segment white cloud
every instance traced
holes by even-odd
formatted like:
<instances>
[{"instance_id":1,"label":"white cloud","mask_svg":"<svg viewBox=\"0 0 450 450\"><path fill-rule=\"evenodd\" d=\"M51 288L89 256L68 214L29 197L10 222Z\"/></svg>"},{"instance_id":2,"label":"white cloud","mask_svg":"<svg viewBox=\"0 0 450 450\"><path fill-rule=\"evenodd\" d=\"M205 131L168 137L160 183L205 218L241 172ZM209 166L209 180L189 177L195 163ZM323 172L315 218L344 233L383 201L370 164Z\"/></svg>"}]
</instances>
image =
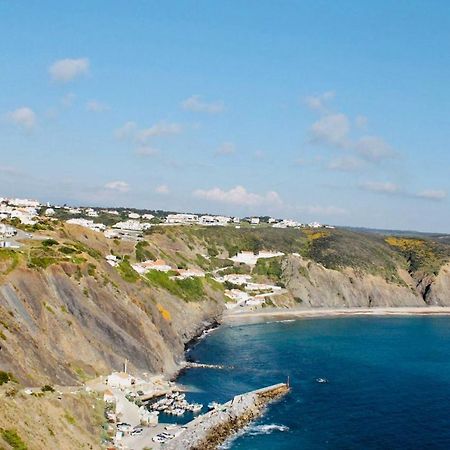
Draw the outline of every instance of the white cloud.
<instances>
[{"instance_id":1,"label":"white cloud","mask_svg":"<svg viewBox=\"0 0 450 450\"><path fill-rule=\"evenodd\" d=\"M348 136L350 129L350 122L348 118L345 114L329 114L321 118L312 125L310 131L312 137L312 141L316 143L330 145L340 147L344 147L348 145Z\"/></svg>"},{"instance_id":2,"label":"white cloud","mask_svg":"<svg viewBox=\"0 0 450 450\"><path fill-rule=\"evenodd\" d=\"M225 142L219 146L219 147L214 154L224 156L228 155L231 155L235 153L235 146L233 143L229 142Z\"/></svg>"},{"instance_id":3,"label":"white cloud","mask_svg":"<svg viewBox=\"0 0 450 450\"><path fill-rule=\"evenodd\" d=\"M328 109L327 108L326 104L335 97L335 92L331 91L329 91L316 96L309 96L305 98L305 102L307 106L311 109L315 111L324 112Z\"/></svg>"},{"instance_id":4,"label":"white cloud","mask_svg":"<svg viewBox=\"0 0 450 450\"><path fill-rule=\"evenodd\" d=\"M381 138L374 136L364 136L355 143L355 148L358 153L364 158L370 161L374 162L378 162L382 160L387 158L391 158L395 156L394 150Z\"/></svg>"},{"instance_id":5,"label":"white cloud","mask_svg":"<svg viewBox=\"0 0 450 450\"><path fill-rule=\"evenodd\" d=\"M282 201L278 193L274 191L270 191L263 195L249 192L242 186L236 186L227 191L221 189L217 187L209 190L201 190L201 189L194 191L193 195L198 198L201 198L209 201L232 204L242 206L254 206L263 205L278 206L282 204Z\"/></svg>"},{"instance_id":6,"label":"white cloud","mask_svg":"<svg viewBox=\"0 0 450 450\"><path fill-rule=\"evenodd\" d=\"M37 124L37 118L35 112L31 108L23 106L17 109L6 114L6 116L9 121L23 130L29 132L35 128Z\"/></svg>"},{"instance_id":7,"label":"white cloud","mask_svg":"<svg viewBox=\"0 0 450 450\"><path fill-rule=\"evenodd\" d=\"M109 106L104 103L95 100L91 100L86 103L86 109L91 112L96 112L98 113L107 111L110 109Z\"/></svg>"},{"instance_id":8,"label":"white cloud","mask_svg":"<svg viewBox=\"0 0 450 450\"><path fill-rule=\"evenodd\" d=\"M199 95L193 95L182 102L181 105L183 109L195 112L203 112L211 114L216 114L222 112L224 109L224 105L222 101L209 102L203 101Z\"/></svg>"},{"instance_id":9,"label":"white cloud","mask_svg":"<svg viewBox=\"0 0 450 450\"><path fill-rule=\"evenodd\" d=\"M109 190L117 191L122 193L127 192L130 190L129 184L124 181L113 181L106 183L104 187Z\"/></svg>"},{"instance_id":10,"label":"white cloud","mask_svg":"<svg viewBox=\"0 0 450 450\"><path fill-rule=\"evenodd\" d=\"M341 171L355 171L360 169L364 165L361 159L351 156L346 156L342 157L333 159L329 162L328 167L330 170Z\"/></svg>"},{"instance_id":11,"label":"white cloud","mask_svg":"<svg viewBox=\"0 0 450 450\"><path fill-rule=\"evenodd\" d=\"M166 195L170 193L170 189L169 188L166 184L163 184L156 187L155 192L159 194Z\"/></svg>"},{"instance_id":12,"label":"white cloud","mask_svg":"<svg viewBox=\"0 0 450 450\"><path fill-rule=\"evenodd\" d=\"M174 123L159 122L146 129L139 129L136 123L132 121L127 122L121 127L115 130L114 134L117 140L129 140L138 143L143 146L153 137L173 135L181 133L182 127L180 124Z\"/></svg>"},{"instance_id":13,"label":"white cloud","mask_svg":"<svg viewBox=\"0 0 450 450\"><path fill-rule=\"evenodd\" d=\"M415 195L420 198L432 200L442 200L446 198L447 196L447 192L443 190L424 190Z\"/></svg>"},{"instance_id":14,"label":"white cloud","mask_svg":"<svg viewBox=\"0 0 450 450\"><path fill-rule=\"evenodd\" d=\"M181 125L174 123L159 122L148 128L144 129L138 131L136 135L136 139L141 142L147 142L151 137L170 135L175 135L180 133L182 129Z\"/></svg>"},{"instance_id":15,"label":"white cloud","mask_svg":"<svg viewBox=\"0 0 450 450\"><path fill-rule=\"evenodd\" d=\"M136 151L136 154L140 156L156 156L160 154L160 150L156 148L146 145L142 146L139 146Z\"/></svg>"},{"instance_id":16,"label":"white cloud","mask_svg":"<svg viewBox=\"0 0 450 450\"><path fill-rule=\"evenodd\" d=\"M375 182L367 181L369 182L362 183L360 186L362 189L374 192L389 194L396 194L401 193L400 187L396 184L391 182Z\"/></svg>"},{"instance_id":17,"label":"white cloud","mask_svg":"<svg viewBox=\"0 0 450 450\"><path fill-rule=\"evenodd\" d=\"M135 122L130 121L128 122L127 122L121 127L115 130L115 135L116 139L121 140L125 140L133 137L135 134L137 130L137 126Z\"/></svg>"},{"instance_id":18,"label":"white cloud","mask_svg":"<svg viewBox=\"0 0 450 450\"><path fill-rule=\"evenodd\" d=\"M85 58L73 59L67 58L54 62L49 68L49 73L52 79L55 81L66 83L74 79L79 76L88 74L89 68L89 59Z\"/></svg>"}]
</instances>

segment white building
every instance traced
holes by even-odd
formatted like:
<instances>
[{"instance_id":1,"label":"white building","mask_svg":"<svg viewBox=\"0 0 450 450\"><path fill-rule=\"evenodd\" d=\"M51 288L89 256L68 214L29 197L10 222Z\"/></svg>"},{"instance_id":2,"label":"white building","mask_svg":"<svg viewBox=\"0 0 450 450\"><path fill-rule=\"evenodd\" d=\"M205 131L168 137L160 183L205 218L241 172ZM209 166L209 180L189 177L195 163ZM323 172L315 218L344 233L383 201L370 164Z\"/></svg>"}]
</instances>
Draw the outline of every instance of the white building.
<instances>
[{"instance_id":1,"label":"white building","mask_svg":"<svg viewBox=\"0 0 450 450\"><path fill-rule=\"evenodd\" d=\"M35 200L23 199L16 198L14 199L8 199L7 201L9 205L19 207L26 207L37 208L41 205L40 204L39 202Z\"/></svg>"},{"instance_id":2,"label":"white building","mask_svg":"<svg viewBox=\"0 0 450 450\"><path fill-rule=\"evenodd\" d=\"M2 235L4 237L12 237L16 235L17 231L16 229L10 226L0 223L0 235Z\"/></svg>"},{"instance_id":3,"label":"white building","mask_svg":"<svg viewBox=\"0 0 450 450\"><path fill-rule=\"evenodd\" d=\"M139 219L141 217L140 214L132 212L131 211L128 215L129 218L132 219Z\"/></svg>"},{"instance_id":4,"label":"white building","mask_svg":"<svg viewBox=\"0 0 450 450\"><path fill-rule=\"evenodd\" d=\"M169 214L166 219L166 223L171 224L190 224L198 222L198 215L190 214Z\"/></svg>"},{"instance_id":5,"label":"white building","mask_svg":"<svg viewBox=\"0 0 450 450\"><path fill-rule=\"evenodd\" d=\"M155 270L163 272L168 272L172 270L173 270L171 266L167 264L164 260L160 259L154 261L150 260L145 261L140 263L133 264L132 267L135 271L141 274L144 274L151 270Z\"/></svg>"},{"instance_id":6,"label":"white building","mask_svg":"<svg viewBox=\"0 0 450 450\"><path fill-rule=\"evenodd\" d=\"M253 217L252 219L251 217L250 223L254 225L256 225L260 223L260 219L257 217Z\"/></svg>"},{"instance_id":7,"label":"white building","mask_svg":"<svg viewBox=\"0 0 450 450\"><path fill-rule=\"evenodd\" d=\"M113 255L109 254L111 255L106 255L105 260L106 258L107 263L113 267L115 267L118 263L119 261L117 256Z\"/></svg>"},{"instance_id":8,"label":"white building","mask_svg":"<svg viewBox=\"0 0 450 450\"><path fill-rule=\"evenodd\" d=\"M45 212L46 217L47 216L51 216L55 215L55 210L52 208L47 208Z\"/></svg>"},{"instance_id":9,"label":"white building","mask_svg":"<svg viewBox=\"0 0 450 450\"><path fill-rule=\"evenodd\" d=\"M142 219L147 220L152 220L155 216L151 214L143 214L142 217Z\"/></svg>"},{"instance_id":10,"label":"white building","mask_svg":"<svg viewBox=\"0 0 450 450\"><path fill-rule=\"evenodd\" d=\"M104 402L109 403L114 403L116 402L116 398L112 391L110 389L106 389L104 392L103 399Z\"/></svg>"},{"instance_id":11,"label":"white building","mask_svg":"<svg viewBox=\"0 0 450 450\"><path fill-rule=\"evenodd\" d=\"M112 226L114 228L122 230L131 231L144 231L150 228L152 224L144 223L140 223L139 221L135 220L127 220L129 221L119 222Z\"/></svg>"},{"instance_id":12,"label":"white building","mask_svg":"<svg viewBox=\"0 0 450 450\"><path fill-rule=\"evenodd\" d=\"M318 222L315 221L310 223L307 225L311 228L320 228L323 226Z\"/></svg>"},{"instance_id":13,"label":"white building","mask_svg":"<svg viewBox=\"0 0 450 450\"><path fill-rule=\"evenodd\" d=\"M246 264L252 266L256 265L258 259L265 258L271 258L285 255L283 252L278 252L262 251L255 255L253 252L248 251L244 251L230 258L232 261Z\"/></svg>"},{"instance_id":14,"label":"white building","mask_svg":"<svg viewBox=\"0 0 450 450\"><path fill-rule=\"evenodd\" d=\"M103 232L106 228L105 224L99 223L95 223L91 220L80 218L73 218L75 219L70 219L65 222L69 224L78 225L90 229L97 232Z\"/></svg>"},{"instance_id":15,"label":"white building","mask_svg":"<svg viewBox=\"0 0 450 450\"><path fill-rule=\"evenodd\" d=\"M214 216L204 215L199 218L198 221L199 224L209 226L225 226L231 219L230 217L222 216Z\"/></svg>"}]
</instances>

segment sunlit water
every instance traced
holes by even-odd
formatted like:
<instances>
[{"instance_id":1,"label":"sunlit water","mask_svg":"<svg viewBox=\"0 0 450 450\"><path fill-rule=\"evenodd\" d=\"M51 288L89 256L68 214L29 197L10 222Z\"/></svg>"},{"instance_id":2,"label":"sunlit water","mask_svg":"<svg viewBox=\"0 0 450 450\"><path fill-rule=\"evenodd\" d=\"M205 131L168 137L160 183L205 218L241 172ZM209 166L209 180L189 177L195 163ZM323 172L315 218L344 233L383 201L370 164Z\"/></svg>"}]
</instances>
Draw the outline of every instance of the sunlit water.
<instances>
[{"instance_id":1,"label":"sunlit water","mask_svg":"<svg viewBox=\"0 0 450 450\"><path fill-rule=\"evenodd\" d=\"M224 326L211 334L190 351L190 356L195 360L206 363L232 365L228 370L192 369L181 375L179 382L191 386L196 392L188 393L188 400L206 404L212 400L224 402L237 394L290 379L293 388L291 393L278 403L272 404L262 418L227 446L234 449L450 449L450 319L438 317L374 318L346 318L303 320L291 322L266 323L240 326ZM325 378L329 383L317 383L316 378Z\"/></svg>"}]
</instances>

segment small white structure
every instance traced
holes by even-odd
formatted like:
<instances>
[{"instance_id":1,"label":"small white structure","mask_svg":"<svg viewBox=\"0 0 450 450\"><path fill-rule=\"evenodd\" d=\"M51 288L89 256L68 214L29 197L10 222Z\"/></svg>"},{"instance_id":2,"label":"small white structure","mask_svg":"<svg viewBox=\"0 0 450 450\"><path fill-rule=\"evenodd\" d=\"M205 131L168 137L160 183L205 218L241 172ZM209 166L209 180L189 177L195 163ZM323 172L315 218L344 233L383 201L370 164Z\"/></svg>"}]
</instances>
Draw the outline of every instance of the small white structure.
<instances>
[{"instance_id":1,"label":"small white structure","mask_svg":"<svg viewBox=\"0 0 450 450\"><path fill-rule=\"evenodd\" d=\"M91 220L80 218L73 218L75 219L70 219L66 221L66 223L71 224L78 225L87 228L91 229L93 231L99 232L103 232L106 228L105 224L99 223L95 223Z\"/></svg>"},{"instance_id":2,"label":"small white structure","mask_svg":"<svg viewBox=\"0 0 450 450\"><path fill-rule=\"evenodd\" d=\"M152 220L155 216L151 214L150 214L146 213L148 214L143 214L142 217L143 220Z\"/></svg>"},{"instance_id":3,"label":"small white structure","mask_svg":"<svg viewBox=\"0 0 450 450\"><path fill-rule=\"evenodd\" d=\"M47 208L45 212L45 215L48 216L54 216L55 214L55 210L52 208Z\"/></svg>"},{"instance_id":4,"label":"small white structure","mask_svg":"<svg viewBox=\"0 0 450 450\"><path fill-rule=\"evenodd\" d=\"M140 221L134 220L127 220L129 221L119 222L112 226L114 227L113 228L119 229L123 231L144 231L150 228L152 224L142 223L138 222Z\"/></svg>"},{"instance_id":5,"label":"small white structure","mask_svg":"<svg viewBox=\"0 0 450 450\"><path fill-rule=\"evenodd\" d=\"M114 403L116 402L116 398L112 391L110 389L106 389L104 392L103 399L104 402L109 403Z\"/></svg>"},{"instance_id":6,"label":"small white structure","mask_svg":"<svg viewBox=\"0 0 450 450\"><path fill-rule=\"evenodd\" d=\"M284 252L278 252L262 251L255 255L253 252L248 251L244 251L230 258L232 261L246 264L252 266L256 265L258 259L265 258L271 258L280 256L284 256Z\"/></svg>"},{"instance_id":7,"label":"small white structure","mask_svg":"<svg viewBox=\"0 0 450 450\"><path fill-rule=\"evenodd\" d=\"M211 226L224 226L231 221L231 218L226 216L216 216L204 215L199 218L198 222L200 225Z\"/></svg>"},{"instance_id":8,"label":"small white structure","mask_svg":"<svg viewBox=\"0 0 450 450\"><path fill-rule=\"evenodd\" d=\"M118 260L117 256L110 254L111 255L106 255L105 260L106 258L107 263L113 267L114 267L118 264L119 260Z\"/></svg>"},{"instance_id":9,"label":"small white structure","mask_svg":"<svg viewBox=\"0 0 450 450\"><path fill-rule=\"evenodd\" d=\"M139 263L133 264L132 267L135 271L141 274L144 274L151 270L155 270L163 272L167 272L171 270L173 270L172 267L167 264L164 260L160 259L154 261L153 260L149 260Z\"/></svg>"},{"instance_id":10,"label":"small white structure","mask_svg":"<svg viewBox=\"0 0 450 450\"><path fill-rule=\"evenodd\" d=\"M171 224L190 224L198 222L198 215L180 213L182 214L169 214L166 219L166 223Z\"/></svg>"},{"instance_id":11,"label":"small white structure","mask_svg":"<svg viewBox=\"0 0 450 450\"><path fill-rule=\"evenodd\" d=\"M129 218L132 219L139 219L141 217L140 214L132 212L131 211L128 215Z\"/></svg>"},{"instance_id":12,"label":"small white structure","mask_svg":"<svg viewBox=\"0 0 450 450\"><path fill-rule=\"evenodd\" d=\"M7 201L9 205L17 207L25 207L38 208L40 205L39 201L26 199L12 198L14 199L8 199Z\"/></svg>"},{"instance_id":13,"label":"small white structure","mask_svg":"<svg viewBox=\"0 0 450 450\"><path fill-rule=\"evenodd\" d=\"M16 229L12 227L5 224L0 223L0 235L2 235L2 237L12 237L16 235L17 231Z\"/></svg>"},{"instance_id":14,"label":"small white structure","mask_svg":"<svg viewBox=\"0 0 450 450\"><path fill-rule=\"evenodd\" d=\"M194 277L205 277L205 272L202 271L197 269L177 269L178 275L177 275L171 278L178 279L184 279Z\"/></svg>"},{"instance_id":15,"label":"small white structure","mask_svg":"<svg viewBox=\"0 0 450 450\"><path fill-rule=\"evenodd\" d=\"M252 225L256 225L260 223L260 221L259 217L255 217L251 218L250 222Z\"/></svg>"}]
</instances>

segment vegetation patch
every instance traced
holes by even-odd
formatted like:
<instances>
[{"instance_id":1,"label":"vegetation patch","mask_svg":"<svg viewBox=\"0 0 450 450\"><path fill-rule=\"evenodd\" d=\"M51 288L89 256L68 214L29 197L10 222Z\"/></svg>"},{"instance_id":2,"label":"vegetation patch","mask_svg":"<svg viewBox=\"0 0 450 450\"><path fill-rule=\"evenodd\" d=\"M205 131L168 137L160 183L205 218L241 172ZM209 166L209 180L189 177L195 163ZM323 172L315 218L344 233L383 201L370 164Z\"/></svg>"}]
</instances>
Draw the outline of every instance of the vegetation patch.
<instances>
[{"instance_id":1,"label":"vegetation patch","mask_svg":"<svg viewBox=\"0 0 450 450\"><path fill-rule=\"evenodd\" d=\"M0 385L2 385L9 382L13 382L17 383L17 381L13 374L11 372L1 371L0 372Z\"/></svg>"},{"instance_id":2,"label":"vegetation patch","mask_svg":"<svg viewBox=\"0 0 450 450\"><path fill-rule=\"evenodd\" d=\"M408 269L410 273L421 272L429 274L437 275L441 267L448 259L448 250L445 248L440 246L436 243L426 239L411 238L390 236L385 239L386 243L399 250L406 259L408 264Z\"/></svg>"},{"instance_id":3,"label":"vegetation patch","mask_svg":"<svg viewBox=\"0 0 450 450\"><path fill-rule=\"evenodd\" d=\"M11 249L0 249L0 274L6 275L16 268L19 262L19 254Z\"/></svg>"},{"instance_id":4,"label":"vegetation patch","mask_svg":"<svg viewBox=\"0 0 450 450\"><path fill-rule=\"evenodd\" d=\"M205 293L202 280L198 277L195 277L183 279L171 279L172 272L167 273L153 270L147 273L146 277L151 284L162 288L174 295L186 301L197 301L202 299L205 295Z\"/></svg>"},{"instance_id":5,"label":"vegetation patch","mask_svg":"<svg viewBox=\"0 0 450 450\"><path fill-rule=\"evenodd\" d=\"M157 259L153 253L147 248L149 244L147 241L141 241L136 244L135 250L136 260L140 262L148 260L153 260Z\"/></svg>"},{"instance_id":6,"label":"vegetation patch","mask_svg":"<svg viewBox=\"0 0 450 450\"><path fill-rule=\"evenodd\" d=\"M117 269L122 278L126 281L130 283L134 283L138 281L139 277L139 275L131 266L128 260L123 260L117 265Z\"/></svg>"},{"instance_id":7,"label":"vegetation patch","mask_svg":"<svg viewBox=\"0 0 450 450\"><path fill-rule=\"evenodd\" d=\"M269 278L273 280L277 281L281 280L282 276L282 271L281 258L275 257L276 258L258 259L258 260L252 272L257 275L261 275Z\"/></svg>"},{"instance_id":8,"label":"vegetation patch","mask_svg":"<svg viewBox=\"0 0 450 450\"><path fill-rule=\"evenodd\" d=\"M4 440L11 446L13 450L27 450L28 448L26 444L24 442L20 437L15 429L1 429L1 435Z\"/></svg>"}]
</instances>

